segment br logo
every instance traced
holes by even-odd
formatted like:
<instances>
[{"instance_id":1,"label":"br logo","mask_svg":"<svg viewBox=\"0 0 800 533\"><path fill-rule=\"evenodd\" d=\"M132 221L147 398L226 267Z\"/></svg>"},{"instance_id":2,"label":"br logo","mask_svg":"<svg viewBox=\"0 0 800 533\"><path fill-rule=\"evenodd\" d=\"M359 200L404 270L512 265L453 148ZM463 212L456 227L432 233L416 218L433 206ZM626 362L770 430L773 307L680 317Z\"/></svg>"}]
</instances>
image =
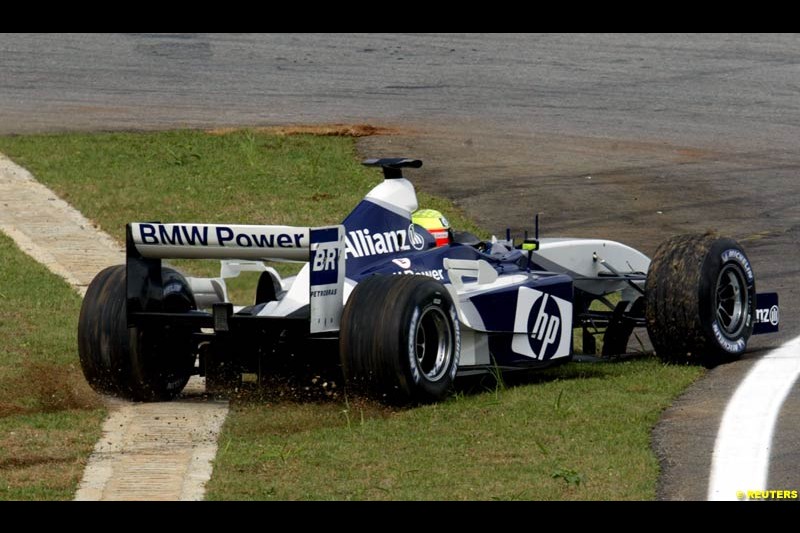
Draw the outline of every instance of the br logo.
<instances>
[{"instance_id":1,"label":"br logo","mask_svg":"<svg viewBox=\"0 0 800 533\"><path fill-rule=\"evenodd\" d=\"M315 252L312 262L312 270L316 272L330 270L336 270L338 263L339 250L335 248L323 248L321 245Z\"/></svg>"},{"instance_id":2,"label":"br logo","mask_svg":"<svg viewBox=\"0 0 800 533\"><path fill-rule=\"evenodd\" d=\"M327 243L323 243L318 246L316 250L312 250L310 261L311 265L310 282L312 286L336 284L338 280L338 274L340 254L339 249L331 246Z\"/></svg>"},{"instance_id":3,"label":"br logo","mask_svg":"<svg viewBox=\"0 0 800 533\"><path fill-rule=\"evenodd\" d=\"M572 306L571 302L531 288L521 287L518 293L512 350L517 353L541 360L568 355L571 347L570 337L572 325Z\"/></svg>"}]
</instances>

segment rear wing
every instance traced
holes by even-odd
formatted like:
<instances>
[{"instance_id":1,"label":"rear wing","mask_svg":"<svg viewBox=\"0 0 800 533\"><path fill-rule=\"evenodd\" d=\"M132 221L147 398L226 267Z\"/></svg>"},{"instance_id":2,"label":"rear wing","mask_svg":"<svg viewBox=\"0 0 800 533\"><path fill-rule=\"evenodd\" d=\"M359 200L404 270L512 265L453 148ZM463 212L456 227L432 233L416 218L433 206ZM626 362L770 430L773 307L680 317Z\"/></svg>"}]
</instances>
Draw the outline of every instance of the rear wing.
<instances>
[{"instance_id":1,"label":"rear wing","mask_svg":"<svg viewBox=\"0 0 800 533\"><path fill-rule=\"evenodd\" d=\"M344 226L310 227L176 223L172 224L150 223L131 223L126 228L127 304L129 326L135 325L131 316L163 312L164 290L161 273L161 259L220 259L297 261L310 263L309 305L310 309L309 333L338 331L342 311L345 270Z\"/></svg>"}]
</instances>

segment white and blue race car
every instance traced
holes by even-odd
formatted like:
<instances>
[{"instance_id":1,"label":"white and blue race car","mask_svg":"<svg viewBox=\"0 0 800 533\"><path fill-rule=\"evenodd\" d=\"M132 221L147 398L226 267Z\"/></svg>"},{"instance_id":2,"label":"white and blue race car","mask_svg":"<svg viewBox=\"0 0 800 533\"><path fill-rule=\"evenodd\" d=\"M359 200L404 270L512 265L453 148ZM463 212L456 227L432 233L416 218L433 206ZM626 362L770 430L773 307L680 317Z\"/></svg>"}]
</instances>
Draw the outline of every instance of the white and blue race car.
<instances>
[{"instance_id":1,"label":"white and blue race car","mask_svg":"<svg viewBox=\"0 0 800 533\"><path fill-rule=\"evenodd\" d=\"M534 238L482 241L467 233L451 232L448 244L439 247L431 233L411 221L418 204L414 186L402 176L403 167L420 168L421 160L396 159L365 160L366 165L382 167L386 179L371 190L339 226L305 227L183 223L132 223L127 226L126 264L100 271L88 288L79 319L79 355L86 379L98 391L136 400L163 400L178 395L194 372L212 379L236 379L258 367L259 359L306 339L338 340L338 353L346 382L395 401L426 402L445 398L457 376L490 371L544 367L572 359L574 327L583 330L583 352L595 353L594 335L603 331L603 355L625 353L634 327L646 327L657 355L668 361L693 361L710 366L740 357L751 334L777 330L779 315L776 293L756 295L754 272L742 248L735 241L706 234L673 237L661 245L652 260L633 248L607 239L538 238L538 220ZM253 305L235 308L229 300L225 280L247 270L261 271ZM190 278L162 264L162 258L221 259L221 275L217 278ZM265 261L307 261L298 274L283 280ZM299 353L311 360L317 353Z\"/></svg>"}]
</instances>

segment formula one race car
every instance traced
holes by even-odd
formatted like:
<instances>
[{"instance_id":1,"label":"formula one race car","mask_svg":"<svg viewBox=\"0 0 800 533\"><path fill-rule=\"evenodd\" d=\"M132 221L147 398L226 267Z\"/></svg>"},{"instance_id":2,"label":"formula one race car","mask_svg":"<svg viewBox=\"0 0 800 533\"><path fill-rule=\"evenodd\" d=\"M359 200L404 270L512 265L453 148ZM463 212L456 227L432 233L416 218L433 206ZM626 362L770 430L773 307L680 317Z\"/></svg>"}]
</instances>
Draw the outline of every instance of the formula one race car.
<instances>
[{"instance_id":1,"label":"formula one race car","mask_svg":"<svg viewBox=\"0 0 800 533\"><path fill-rule=\"evenodd\" d=\"M538 238L538 224L533 238L482 241L468 234L451 231L444 245L411 218L418 206L414 186L401 175L403 167L420 168L422 162L410 159L365 160L366 165L382 167L386 179L370 191L339 226L303 227L181 223L132 223L127 226L127 263L102 270L89 285L79 319L79 351L82 368L89 383L98 391L137 400L162 400L178 395L193 372L214 380L254 371L260 360L301 339L338 339L338 352L346 383L397 401L426 402L445 398L456 376L488 371L535 368L569 360L573 354L573 327L583 330L583 352L595 353L594 332L603 331L603 355L625 352L634 327L646 327L657 355L666 361L696 362L710 366L740 357L751 334L778 330L777 294L756 294L754 273L745 252L735 241L706 234L673 237L661 245L652 260L626 245L604 239ZM161 258L216 258L222 260L220 278L189 278L162 264ZM225 280L247 270L261 271L253 306L233 307L228 298ZM283 280L264 260L307 261L297 275ZM313 359L317 354L309 351L297 355Z\"/></svg>"}]
</instances>

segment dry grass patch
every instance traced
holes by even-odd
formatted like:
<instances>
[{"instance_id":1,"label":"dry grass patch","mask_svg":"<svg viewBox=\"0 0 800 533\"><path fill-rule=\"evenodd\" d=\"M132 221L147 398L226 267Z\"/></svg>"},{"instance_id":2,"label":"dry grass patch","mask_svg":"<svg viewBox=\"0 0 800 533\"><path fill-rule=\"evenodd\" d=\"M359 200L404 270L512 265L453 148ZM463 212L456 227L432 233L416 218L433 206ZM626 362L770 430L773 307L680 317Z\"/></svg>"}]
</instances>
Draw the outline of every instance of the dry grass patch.
<instances>
[{"instance_id":1,"label":"dry grass patch","mask_svg":"<svg viewBox=\"0 0 800 533\"><path fill-rule=\"evenodd\" d=\"M19 250L8 237L0 234L0 284L3 300L0 310L0 447L0 500L55 499L72 499L85 463L99 435L105 412L101 400L87 385L79 367L75 337L80 298L66 283Z\"/></svg>"},{"instance_id":2,"label":"dry grass patch","mask_svg":"<svg viewBox=\"0 0 800 533\"><path fill-rule=\"evenodd\" d=\"M293 125L262 127L251 128L250 131L279 135L303 135L349 137L356 138L377 135L394 135L400 133L399 129L363 124L336 124L306 125ZM206 133L214 135L226 135L243 131L242 128L225 127L206 130Z\"/></svg>"}]
</instances>

